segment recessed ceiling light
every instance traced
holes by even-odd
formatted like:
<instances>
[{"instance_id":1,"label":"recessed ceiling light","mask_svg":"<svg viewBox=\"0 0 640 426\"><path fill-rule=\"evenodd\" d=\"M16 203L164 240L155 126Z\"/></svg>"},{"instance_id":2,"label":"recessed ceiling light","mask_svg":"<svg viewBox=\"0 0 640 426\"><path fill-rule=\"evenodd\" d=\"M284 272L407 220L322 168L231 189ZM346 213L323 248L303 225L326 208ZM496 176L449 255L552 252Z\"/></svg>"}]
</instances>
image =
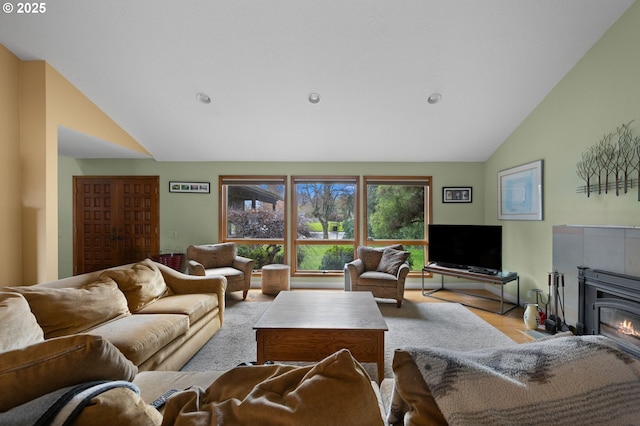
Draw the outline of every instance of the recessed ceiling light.
<instances>
[{"instance_id":1,"label":"recessed ceiling light","mask_svg":"<svg viewBox=\"0 0 640 426\"><path fill-rule=\"evenodd\" d=\"M433 104L437 103L441 100L442 96L440 93L434 93L430 95L427 100L429 104Z\"/></svg>"},{"instance_id":2,"label":"recessed ceiling light","mask_svg":"<svg viewBox=\"0 0 640 426\"><path fill-rule=\"evenodd\" d=\"M317 93L311 93L308 98L309 102L313 104L316 104L320 102L320 95Z\"/></svg>"},{"instance_id":3,"label":"recessed ceiling light","mask_svg":"<svg viewBox=\"0 0 640 426\"><path fill-rule=\"evenodd\" d=\"M206 94L201 92L196 94L196 98L201 102L205 104L209 104L211 101L210 97Z\"/></svg>"}]
</instances>

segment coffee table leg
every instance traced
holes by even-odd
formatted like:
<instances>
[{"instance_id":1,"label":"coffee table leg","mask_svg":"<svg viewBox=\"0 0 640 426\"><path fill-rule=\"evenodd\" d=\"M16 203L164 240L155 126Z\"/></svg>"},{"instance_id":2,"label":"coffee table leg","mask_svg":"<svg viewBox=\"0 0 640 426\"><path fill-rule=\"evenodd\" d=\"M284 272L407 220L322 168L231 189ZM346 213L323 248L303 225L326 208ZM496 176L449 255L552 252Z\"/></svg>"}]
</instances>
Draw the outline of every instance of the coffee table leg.
<instances>
[{"instance_id":1,"label":"coffee table leg","mask_svg":"<svg viewBox=\"0 0 640 426\"><path fill-rule=\"evenodd\" d=\"M384 354L385 356L384 349L384 332L381 332L378 340L377 351L377 362L378 384L380 384L384 378Z\"/></svg>"},{"instance_id":2,"label":"coffee table leg","mask_svg":"<svg viewBox=\"0 0 640 426\"><path fill-rule=\"evenodd\" d=\"M256 330L257 352L257 361L256 359L258 365L264 364L265 361L264 356L264 333L260 330Z\"/></svg>"}]
</instances>

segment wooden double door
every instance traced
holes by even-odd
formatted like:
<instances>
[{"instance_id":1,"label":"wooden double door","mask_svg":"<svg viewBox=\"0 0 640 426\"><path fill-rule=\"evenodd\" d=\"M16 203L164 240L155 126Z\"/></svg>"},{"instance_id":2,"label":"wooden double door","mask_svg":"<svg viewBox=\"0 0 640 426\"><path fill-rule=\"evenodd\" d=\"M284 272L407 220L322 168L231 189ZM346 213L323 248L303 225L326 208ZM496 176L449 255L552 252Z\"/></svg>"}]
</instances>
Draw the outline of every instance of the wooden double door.
<instances>
[{"instance_id":1,"label":"wooden double door","mask_svg":"<svg viewBox=\"0 0 640 426\"><path fill-rule=\"evenodd\" d=\"M158 189L160 179L156 176L113 176L95 177L75 176L73 180L74 190L74 242L73 246L74 258L74 275L90 272L110 267L139 261L159 253L159 196Z\"/></svg>"}]
</instances>

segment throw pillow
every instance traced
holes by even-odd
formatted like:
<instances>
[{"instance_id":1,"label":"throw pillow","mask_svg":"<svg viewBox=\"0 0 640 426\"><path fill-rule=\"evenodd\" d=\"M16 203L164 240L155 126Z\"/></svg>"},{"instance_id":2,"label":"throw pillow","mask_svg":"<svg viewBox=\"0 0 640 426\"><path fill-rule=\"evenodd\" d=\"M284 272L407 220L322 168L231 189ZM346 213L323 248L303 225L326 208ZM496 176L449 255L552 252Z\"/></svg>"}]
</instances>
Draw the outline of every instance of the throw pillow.
<instances>
[{"instance_id":1,"label":"throw pillow","mask_svg":"<svg viewBox=\"0 0 640 426\"><path fill-rule=\"evenodd\" d=\"M130 389L122 387L118 387L107 391L93 398L87 406L85 406L75 420L74 425L108 426L117 425L154 426L161 426L163 417L161 413L156 409L143 401L140 395Z\"/></svg>"},{"instance_id":2,"label":"throw pillow","mask_svg":"<svg viewBox=\"0 0 640 426\"><path fill-rule=\"evenodd\" d=\"M588 424L634 424L640 416L640 361L619 349L613 341L603 336L571 336L504 348L461 352L435 348L407 348L447 422L454 424Z\"/></svg>"},{"instance_id":3,"label":"throw pillow","mask_svg":"<svg viewBox=\"0 0 640 426\"><path fill-rule=\"evenodd\" d=\"M359 259L363 262L364 270L367 271L376 271L380 262L385 249L389 248L402 251L403 250L403 246L399 244L385 247L377 247L359 246L357 249L357 255Z\"/></svg>"},{"instance_id":4,"label":"throw pillow","mask_svg":"<svg viewBox=\"0 0 640 426\"><path fill-rule=\"evenodd\" d=\"M161 272L157 265L151 259L146 259L127 268L107 270L100 275L101 279L107 277L114 280L126 298L130 312L136 312L163 296L167 290L167 287Z\"/></svg>"},{"instance_id":5,"label":"throw pillow","mask_svg":"<svg viewBox=\"0 0 640 426\"><path fill-rule=\"evenodd\" d=\"M387 420L391 425L447 425L446 421L423 378L411 354L403 350L395 349L392 365L394 376L394 383Z\"/></svg>"},{"instance_id":6,"label":"throw pillow","mask_svg":"<svg viewBox=\"0 0 640 426\"><path fill-rule=\"evenodd\" d=\"M44 333L30 309L29 305L25 298L21 295L16 293L0 293L0 334L0 352L4 352L24 347L44 340Z\"/></svg>"},{"instance_id":7,"label":"throw pillow","mask_svg":"<svg viewBox=\"0 0 640 426\"><path fill-rule=\"evenodd\" d=\"M31 400L61 388L95 380L133 380L137 372L137 367L124 357L118 349L100 336L79 334L76 335L50 339L21 349L0 353L0 412L5 411Z\"/></svg>"},{"instance_id":8,"label":"throw pillow","mask_svg":"<svg viewBox=\"0 0 640 426\"><path fill-rule=\"evenodd\" d=\"M386 248L383 253L379 264L376 271L387 273L396 276L401 265L406 262L410 254L410 253L405 251L397 250L390 248Z\"/></svg>"},{"instance_id":9,"label":"throw pillow","mask_svg":"<svg viewBox=\"0 0 640 426\"><path fill-rule=\"evenodd\" d=\"M247 366L234 368L218 378L205 392L195 389L176 394L168 401L164 413L164 424L179 424L188 420L195 424L242 424L295 426L300 425L383 425L383 419L376 394L369 377L361 365L353 358L348 350L344 349L313 365L302 367L279 365Z\"/></svg>"},{"instance_id":10,"label":"throw pillow","mask_svg":"<svg viewBox=\"0 0 640 426\"><path fill-rule=\"evenodd\" d=\"M118 288L115 282L109 279L88 284L80 288L54 288L38 286L28 286L10 287L6 289L22 294L28 302L31 310L42 328L47 339L54 337L69 335L85 331L97 325L119 316L130 314L126 300Z\"/></svg>"}]
</instances>

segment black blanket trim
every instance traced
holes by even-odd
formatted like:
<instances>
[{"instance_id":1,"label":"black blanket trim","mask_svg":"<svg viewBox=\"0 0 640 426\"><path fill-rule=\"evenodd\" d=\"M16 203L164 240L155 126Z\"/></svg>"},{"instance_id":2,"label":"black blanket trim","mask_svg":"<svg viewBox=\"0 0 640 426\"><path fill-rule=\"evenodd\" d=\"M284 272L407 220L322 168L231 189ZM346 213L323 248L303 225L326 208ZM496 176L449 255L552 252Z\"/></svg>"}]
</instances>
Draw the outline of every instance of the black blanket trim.
<instances>
[{"instance_id":1,"label":"black blanket trim","mask_svg":"<svg viewBox=\"0 0 640 426\"><path fill-rule=\"evenodd\" d=\"M78 415L81 411L94 397L111 389L122 387L128 388L137 394L141 394L139 388L134 384L130 382L117 380L119 381L95 381L83 383L72 388L61 396L33 425L38 426L61 425L65 426L70 424Z\"/></svg>"}]
</instances>

